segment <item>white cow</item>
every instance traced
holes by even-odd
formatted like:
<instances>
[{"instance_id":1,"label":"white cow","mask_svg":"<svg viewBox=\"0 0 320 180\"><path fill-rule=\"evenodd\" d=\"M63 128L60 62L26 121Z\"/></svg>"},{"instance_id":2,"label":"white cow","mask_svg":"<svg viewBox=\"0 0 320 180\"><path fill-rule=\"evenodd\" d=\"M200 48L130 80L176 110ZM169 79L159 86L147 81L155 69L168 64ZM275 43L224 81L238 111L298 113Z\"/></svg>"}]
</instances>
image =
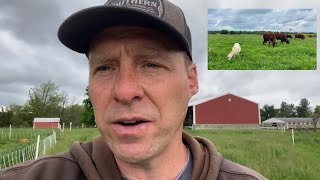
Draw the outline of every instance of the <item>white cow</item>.
<instances>
[{"instance_id":1,"label":"white cow","mask_svg":"<svg viewBox=\"0 0 320 180\"><path fill-rule=\"evenodd\" d=\"M241 48L239 43L235 43L233 47L231 52L229 53L227 57L229 59L227 60L231 60L235 55L238 55L240 59L240 54Z\"/></svg>"}]
</instances>

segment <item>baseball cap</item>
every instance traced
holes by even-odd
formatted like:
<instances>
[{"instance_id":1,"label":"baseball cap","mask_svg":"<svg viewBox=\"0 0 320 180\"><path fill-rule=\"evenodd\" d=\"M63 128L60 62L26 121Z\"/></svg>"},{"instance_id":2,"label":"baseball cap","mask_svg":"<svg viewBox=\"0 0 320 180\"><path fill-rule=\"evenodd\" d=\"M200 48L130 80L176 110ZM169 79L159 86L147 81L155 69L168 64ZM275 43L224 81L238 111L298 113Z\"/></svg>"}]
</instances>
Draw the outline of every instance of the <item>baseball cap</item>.
<instances>
[{"instance_id":1,"label":"baseball cap","mask_svg":"<svg viewBox=\"0 0 320 180\"><path fill-rule=\"evenodd\" d=\"M98 33L109 27L116 26L137 26L149 28L159 31L167 35L177 42L187 53L192 61L192 53L191 34L183 12L180 8L167 0L109 0L104 5L96 6L84 9L77 12L68 17L60 26L58 32L58 38L67 47L77 52L87 54L91 40Z\"/></svg>"}]
</instances>

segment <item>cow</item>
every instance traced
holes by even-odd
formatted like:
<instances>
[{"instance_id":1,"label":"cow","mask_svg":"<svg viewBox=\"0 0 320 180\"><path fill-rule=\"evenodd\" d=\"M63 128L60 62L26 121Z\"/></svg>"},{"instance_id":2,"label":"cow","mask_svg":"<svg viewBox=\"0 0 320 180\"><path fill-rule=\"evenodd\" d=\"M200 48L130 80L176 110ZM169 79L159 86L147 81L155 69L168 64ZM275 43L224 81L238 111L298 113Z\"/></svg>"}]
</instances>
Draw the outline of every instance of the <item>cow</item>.
<instances>
[{"instance_id":1,"label":"cow","mask_svg":"<svg viewBox=\"0 0 320 180\"><path fill-rule=\"evenodd\" d=\"M287 34L286 35L287 38L291 38L292 40L292 36Z\"/></svg>"},{"instance_id":2,"label":"cow","mask_svg":"<svg viewBox=\"0 0 320 180\"><path fill-rule=\"evenodd\" d=\"M263 40L263 44L264 46L266 42L269 42L269 46L270 46L270 42L272 42L272 46L275 47L276 41L276 37L274 33L264 33L263 36L264 42Z\"/></svg>"},{"instance_id":3,"label":"cow","mask_svg":"<svg viewBox=\"0 0 320 180\"><path fill-rule=\"evenodd\" d=\"M277 40L281 40L281 43L286 42L288 44L291 42L288 40L286 35L282 33L276 33L275 35Z\"/></svg>"},{"instance_id":4,"label":"cow","mask_svg":"<svg viewBox=\"0 0 320 180\"><path fill-rule=\"evenodd\" d=\"M304 38L305 40L305 36L302 34L295 34L295 38L299 38L303 40Z\"/></svg>"}]
</instances>

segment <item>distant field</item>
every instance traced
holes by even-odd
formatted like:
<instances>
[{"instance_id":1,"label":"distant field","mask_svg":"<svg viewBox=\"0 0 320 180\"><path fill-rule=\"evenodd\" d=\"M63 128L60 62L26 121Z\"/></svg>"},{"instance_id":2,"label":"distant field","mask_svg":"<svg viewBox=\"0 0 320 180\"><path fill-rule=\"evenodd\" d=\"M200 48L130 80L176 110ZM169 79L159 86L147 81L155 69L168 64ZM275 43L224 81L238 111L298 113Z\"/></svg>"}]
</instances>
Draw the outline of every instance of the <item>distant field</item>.
<instances>
[{"instance_id":1,"label":"distant field","mask_svg":"<svg viewBox=\"0 0 320 180\"><path fill-rule=\"evenodd\" d=\"M202 136L208 138L215 144L217 149L225 158L249 167L259 172L271 180L299 180L301 179L316 180L320 179L320 175L319 171L320 167L320 132L305 131L295 132L295 146L292 145L291 130L284 133L279 131L261 130L225 130L220 129L216 130L198 130L194 131L190 130L185 130L195 136ZM98 129L94 128L87 128L85 129L74 129L71 131L60 132L60 139L57 140L57 144L46 154L49 155L57 154L63 152L68 151L74 141L79 141L86 142L95 138L99 133Z\"/></svg>"},{"instance_id":2,"label":"distant field","mask_svg":"<svg viewBox=\"0 0 320 180\"><path fill-rule=\"evenodd\" d=\"M309 38L306 34L306 39L303 40L299 39L289 39L291 44L281 43L279 39L276 45L273 49L271 44L269 47L267 42L266 45L262 45L263 40L262 35L252 35L246 34L234 35L208 34L208 69L211 70L316 70L316 58L317 54L316 49L316 37ZM230 61L227 60L227 56L230 52L235 42L240 42L241 49L240 58L236 57Z\"/></svg>"}]
</instances>

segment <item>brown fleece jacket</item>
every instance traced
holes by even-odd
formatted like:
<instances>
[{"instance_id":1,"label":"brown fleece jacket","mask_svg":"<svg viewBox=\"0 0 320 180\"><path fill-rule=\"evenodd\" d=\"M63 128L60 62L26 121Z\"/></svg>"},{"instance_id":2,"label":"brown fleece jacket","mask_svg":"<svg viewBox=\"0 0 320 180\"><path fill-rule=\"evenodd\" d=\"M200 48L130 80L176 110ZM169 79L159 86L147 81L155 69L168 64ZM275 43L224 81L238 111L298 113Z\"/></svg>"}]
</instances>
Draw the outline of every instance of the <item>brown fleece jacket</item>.
<instances>
[{"instance_id":1,"label":"brown fleece jacket","mask_svg":"<svg viewBox=\"0 0 320 180\"><path fill-rule=\"evenodd\" d=\"M0 180L13 179L31 180L36 179L46 180L65 179L71 180L75 179L79 180L83 179L96 180L104 179L113 180L122 180L121 174L118 168L112 152L106 145L101 135L97 138L91 142L83 144L79 142L75 142L72 146L69 152L50 157L47 157L32 161L7 169L0 171ZM216 179L223 180L242 180L247 179L256 180L267 179L255 171L227 160L222 157L216 150L213 144L207 139L199 137L193 137L183 131L183 141L189 147L192 154L193 162L193 167L191 176L191 180L212 180Z\"/></svg>"}]
</instances>

